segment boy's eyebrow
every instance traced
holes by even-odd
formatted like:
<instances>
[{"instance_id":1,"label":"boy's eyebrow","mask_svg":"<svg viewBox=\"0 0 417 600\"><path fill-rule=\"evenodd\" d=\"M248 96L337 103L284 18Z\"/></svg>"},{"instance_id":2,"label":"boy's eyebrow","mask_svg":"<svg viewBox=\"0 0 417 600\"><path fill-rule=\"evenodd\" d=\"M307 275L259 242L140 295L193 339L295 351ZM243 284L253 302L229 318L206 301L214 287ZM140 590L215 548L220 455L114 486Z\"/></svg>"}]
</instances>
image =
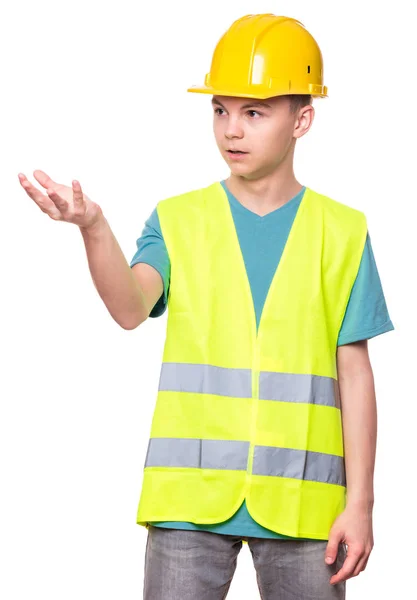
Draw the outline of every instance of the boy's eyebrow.
<instances>
[{"instance_id":1,"label":"boy's eyebrow","mask_svg":"<svg viewBox=\"0 0 417 600\"><path fill-rule=\"evenodd\" d=\"M255 101L253 101L242 106L241 107L242 109L249 108L255 106L263 107L264 108L268 108L272 109L272 106L266 103L253 100ZM212 98L212 102L213 106L215 104L221 106L222 108L226 108L222 105L220 101L214 98Z\"/></svg>"}]
</instances>

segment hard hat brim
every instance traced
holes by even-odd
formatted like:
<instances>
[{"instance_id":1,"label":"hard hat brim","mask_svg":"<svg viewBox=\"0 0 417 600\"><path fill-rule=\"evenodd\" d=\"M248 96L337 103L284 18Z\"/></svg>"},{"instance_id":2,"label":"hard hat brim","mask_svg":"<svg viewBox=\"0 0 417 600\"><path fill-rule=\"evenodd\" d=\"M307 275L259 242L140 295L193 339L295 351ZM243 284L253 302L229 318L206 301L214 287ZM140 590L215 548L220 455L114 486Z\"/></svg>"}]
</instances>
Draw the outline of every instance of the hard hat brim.
<instances>
[{"instance_id":1,"label":"hard hat brim","mask_svg":"<svg viewBox=\"0 0 417 600\"><path fill-rule=\"evenodd\" d=\"M250 91L217 89L217 88L206 86L192 86L186 90L188 92L208 94L223 96L240 97L244 98L265 99L277 96L290 94L303 95L307 95L309 94L316 97L327 97L327 87L325 86L310 84L307 90L290 89L282 90L261 89L261 85L258 93L250 93Z\"/></svg>"}]
</instances>

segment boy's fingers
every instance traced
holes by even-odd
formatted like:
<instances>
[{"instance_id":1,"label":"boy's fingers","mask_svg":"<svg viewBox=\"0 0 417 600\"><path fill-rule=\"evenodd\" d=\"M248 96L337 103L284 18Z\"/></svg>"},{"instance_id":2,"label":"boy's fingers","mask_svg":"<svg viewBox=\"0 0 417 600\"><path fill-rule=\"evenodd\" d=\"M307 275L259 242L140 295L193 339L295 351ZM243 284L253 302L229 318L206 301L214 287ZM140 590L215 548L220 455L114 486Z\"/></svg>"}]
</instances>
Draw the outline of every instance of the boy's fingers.
<instances>
[{"instance_id":1,"label":"boy's fingers","mask_svg":"<svg viewBox=\"0 0 417 600\"><path fill-rule=\"evenodd\" d=\"M34 186L32 184L24 175L19 173L19 179L22 186L26 192L34 201L44 213L48 214L52 218L59 219L61 213L57 208L52 200L48 196L44 194Z\"/></svg>"},{"instance_id":2,"label":"boy's fingers","mask_svg":"<svg viewBox=\"0 0 417 600\"><path fill-rule=\"evenodd\" d=\"M19 174L19 178L22 186L30 197L39 205L45 201L45 195L39 190L23 175Z\"/></svg>"},{"instance_id":3,"label":"boy's fingers","mask_svg":"<svg viewBox=\"0 0 417 600\"><path fill-rule=\"evenodd\" d=\"M358 563L355 568L353 572L353 577L357 576L364 570L366 562L366 558L364 556Z\"/></svg>"},{"instance_id":4,"label":"boy's fingers","mask_svg":"<svg viewBox=\"0 0 417 600\"><path fill-rule=\"evenodd\" d=\"M43 171L39 169L36 169L33 173L33 174L35 178L45 189L54 188L58 186L59 184L53 180Z\"/></svg>"},{"instance_id":5,"label":"boy's fingers","mask_svg":"<svg viewBox=\"0 0 417 600\"><path fill-rule=\"evenodd\" d=\"M64 212L68 210L68 202L63 198L55 191L52 189L48 189L47 192L48 196L53 202L58 209L62 212Z\"/></svg>"},{"instance_id":6,"label":"boy's fingers","mask_svg":"<svg viewBox=\"0 0 417 600\"><path fill-rule=\"evenodd\" d=\"M351 551L351 553L348 553L343 565L339 571L330 578L330 583L335 584L352 576L354 570L361 556L360 554L356 554Z\"/></svg>"},{"instance_id":7,"label":"boy's fingers","mask_svg":"<svg viewBox=\"0 0 417 600\"><path fill-rule=\"evenodd\" d=\"M76 180L72 181L73 194L74 206L76 207L80 207L82 206L84 201L83 194L80 183Z\"/></svg>"}]
</instances>

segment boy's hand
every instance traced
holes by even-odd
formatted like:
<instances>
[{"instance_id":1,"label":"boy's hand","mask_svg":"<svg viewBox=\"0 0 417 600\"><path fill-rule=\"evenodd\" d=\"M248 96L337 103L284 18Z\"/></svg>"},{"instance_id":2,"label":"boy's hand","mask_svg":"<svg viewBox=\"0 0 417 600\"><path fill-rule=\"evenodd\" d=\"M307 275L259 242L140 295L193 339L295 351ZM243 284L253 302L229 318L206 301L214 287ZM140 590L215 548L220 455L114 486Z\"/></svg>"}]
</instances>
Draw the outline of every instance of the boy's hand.
<instances>
[{"instance_id":1,"label":"boy's hand","mask_svg":"<svg viewBox=\"0 0 417 600\"><path fill-rule=\"evenodd\" d=\"M347 556L341 569L330 578L330 584L335 584L339 582L356 576L365 569L374 544L372 528L372 516L371 511L347 506L334 522L331 529L325 555L326 557L330 557L330 561L324 560L328 564L333 563L336 557L339 543L344 543L348 545Z\"/></svg>"},{"instance_id":2,"label":"boy's hand","mask_svg":"<svg viewBox=\"0 0 417 600\"><path fill-rule=\"evenodd\" d=\"M89 199L87 195L83 194L80 183L74 179L72 183L72 188L58 183L52 180L46 173L41 170L35 170L33 174L37 181L47 190L46 195L31 184L24 174L19 173L19 179L22 186L28 194L40 208L44 212L53 220L62 221L76 224L83 229L87 229L99 221L103 214L100 206Z\"/></svg>"}]
</instances>

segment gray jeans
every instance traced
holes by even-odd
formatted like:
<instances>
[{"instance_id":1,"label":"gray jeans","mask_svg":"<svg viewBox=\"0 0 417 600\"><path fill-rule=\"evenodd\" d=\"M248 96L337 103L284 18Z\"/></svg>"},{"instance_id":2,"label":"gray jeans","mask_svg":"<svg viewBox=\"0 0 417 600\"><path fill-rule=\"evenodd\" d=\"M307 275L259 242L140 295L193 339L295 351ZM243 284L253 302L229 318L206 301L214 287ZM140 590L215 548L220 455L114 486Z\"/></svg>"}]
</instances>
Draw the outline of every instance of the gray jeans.
<instances>
[{"instance_id":1,"label":"gray jeans","mask_svg":"<svg viewBox=\"0 0 417 600\"><path fill-rule=\"evenodd\" d=\"M261 600L344 600L346 581L332 585L329 582L330 577L340 569L346 557L346 546L340 543L337 558L331 566L324 563L327 542L320 540L294 540L235 536L199 530L183 530L149 526L145 557L144 600L223 600L227 595L237 564L237 557L242 545L242 539L247 541L252 555Z\"/></svg>"}]
</instances>

